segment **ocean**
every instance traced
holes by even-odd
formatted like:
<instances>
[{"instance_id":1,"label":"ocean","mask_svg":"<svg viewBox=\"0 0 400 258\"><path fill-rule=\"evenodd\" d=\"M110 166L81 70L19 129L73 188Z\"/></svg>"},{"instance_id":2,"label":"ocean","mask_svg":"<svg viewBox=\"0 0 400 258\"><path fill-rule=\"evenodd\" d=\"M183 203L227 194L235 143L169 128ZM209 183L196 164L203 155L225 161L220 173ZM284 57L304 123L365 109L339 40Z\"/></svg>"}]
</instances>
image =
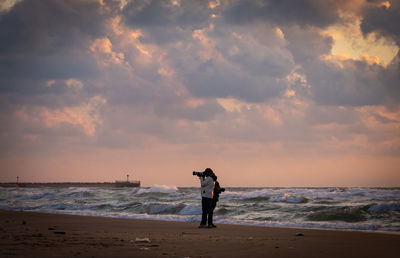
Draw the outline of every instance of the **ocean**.
<instances>
[{"instance_id":1,"label":"ocean","mask_svg":"<svg viewBox=\"0 0 400 258\"><path fill-rule=\"evenodd\" d=\"M231 224L276 227L379 231L400 233L400 188L261 188L247 188L227 188L221 195L214 214L214 224ZM95 216L157 220L199 222L201 215L201 199L199 187L185 188L171 186L155 185L147 188L104 188L92 187L82 188L78 187L60 188L54 187L32 188L8 188L0 187L0 209Z\"/></svg>"}]
</instances>

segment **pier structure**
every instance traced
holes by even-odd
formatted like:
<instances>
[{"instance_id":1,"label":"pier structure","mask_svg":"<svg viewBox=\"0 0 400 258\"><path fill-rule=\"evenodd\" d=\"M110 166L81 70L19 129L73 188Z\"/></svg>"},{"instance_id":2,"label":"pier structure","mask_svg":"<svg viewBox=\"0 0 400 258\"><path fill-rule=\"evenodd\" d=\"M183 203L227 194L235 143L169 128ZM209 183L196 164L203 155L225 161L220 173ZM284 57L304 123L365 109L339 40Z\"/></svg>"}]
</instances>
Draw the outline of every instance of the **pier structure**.
<instances>
[{"instance_id":1,"label":"pier structure","mask_svg":"<svg viewBox=\"0 0 400 258\"><path fill-rule=\"evenodd\" d=\"M140 187L141 182L139 181L116 181L114 182L17 182L19 183L14 182L10 182L0 183L0 187L24 187L28 188L45 187Z\"/></svg>"},{"instance_id":2,"label":"pier structure","mask_svg":"<svg viewBox=\"0 0 400 258\"><path fill-rule=\"evenodd\" d=\"M42 187L140 187L141 183L140 181L129 181L129 174L127 174L127 181L120 181L116 180L115 182L20 182L20 177L16 175L16 182L8 182L0 183L0 187L25 187L29 188Z\"/></svg>"},{"instance_id":3,"label":"pier structure","mask_svg":"<svg viewBox=\"0 0 400 258\"><path fill-rule=\"evenodd\" d=\"M16 175L16 182L8 182L0 183L0 187L25 187L29 188L40 187L140 187L141 183L139 180L133 181L129 181L129 175L128 173L126 181L121 181L117 180L114 182L20 182L20 177Z\"/></svg>"}]
</instances>

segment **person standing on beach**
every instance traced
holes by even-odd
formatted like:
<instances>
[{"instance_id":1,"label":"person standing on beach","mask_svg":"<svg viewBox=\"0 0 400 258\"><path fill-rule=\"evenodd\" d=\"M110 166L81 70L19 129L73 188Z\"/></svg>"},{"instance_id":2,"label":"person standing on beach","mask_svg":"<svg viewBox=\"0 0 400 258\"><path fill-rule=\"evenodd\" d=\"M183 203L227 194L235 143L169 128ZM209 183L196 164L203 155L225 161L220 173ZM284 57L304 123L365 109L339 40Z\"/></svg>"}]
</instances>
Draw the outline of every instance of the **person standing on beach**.
<instances>
[{"instance_id":1,"label":"person standing on beach","mask_svg":"<svg viewBox=\"0 0 400 258\"><path fill-rule=\"evenodd\" d=\"M201 222L199 228L206 228L207 218L208 216L208 227L212 227L213 223L212 222L213 218L212 208L211 210L213 197L214 184L214 180L210 177L213 173L212 169L210 168L206 168L204 172L199 177L201 185L202 207L202 217Z\"/></svg>"}]
</instances>

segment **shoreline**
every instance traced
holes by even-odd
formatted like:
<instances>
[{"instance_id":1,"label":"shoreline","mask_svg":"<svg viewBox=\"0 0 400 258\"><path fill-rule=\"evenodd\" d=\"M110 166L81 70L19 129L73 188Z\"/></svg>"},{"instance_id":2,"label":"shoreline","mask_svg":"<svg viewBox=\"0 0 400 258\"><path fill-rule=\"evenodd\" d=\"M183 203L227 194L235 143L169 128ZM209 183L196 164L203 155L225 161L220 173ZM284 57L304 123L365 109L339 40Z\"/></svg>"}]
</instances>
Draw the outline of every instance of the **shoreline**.
<instances>
[{"instance_id":1,"label":"shoreline","mask_svg":"<svg viewBox=\"0 0 400 258\"><path fill-rule=\"evenodd\" d=\"M52 256L65 257L200 257L241 257L245 256L254 257L353 257L396 257L400 251L400 235L375 232L309 229L299 228L284 228L221 224L216 229L197 229L198 223L192 222L184 222L101 217L20 211L0 210L0 256L5 257L21 256L26 257ZM295 236L300 232L305 236Z\"/></svg>"},{"instance_id":2,"label":"shoreline","mask_svg":"<svg viewBox=\"0 0 400 258\"><path fill-rule=\"evenodd\" d=\"M327 231L350 232L360 232L381 234L396 235L400 236L400 231L390 231L363 229L354 229L338 228L306 227L275 226L271 225L251 224L252 223L247 224L243 223L244 224L239 224L219 222L218 224L223 225L241 226L250 227L272 228L283 229L294 229L299 231L304 230L316 230ZM0 209L0 212L5 211L34 213L45 214L63 215L74 216L90 217L97 218L124 219L130 220L151 221L171 222L188 223L198 223L196 222L185 221L177 220L171 220L159 219L156 217L150 218L146 218L123 216L103 216L87 214L76 214L53 211L46 211L24 210ZM199 215L199 221L201 216Z\"/></svg>"}]
</instances>

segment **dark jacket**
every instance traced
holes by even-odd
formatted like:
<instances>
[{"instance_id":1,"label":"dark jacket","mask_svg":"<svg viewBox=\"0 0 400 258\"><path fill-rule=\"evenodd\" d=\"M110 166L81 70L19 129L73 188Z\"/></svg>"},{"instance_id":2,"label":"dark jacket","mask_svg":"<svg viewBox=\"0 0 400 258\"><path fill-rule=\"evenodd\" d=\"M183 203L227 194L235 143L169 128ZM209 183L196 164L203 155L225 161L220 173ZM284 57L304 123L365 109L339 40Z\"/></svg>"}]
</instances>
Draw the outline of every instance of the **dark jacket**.
<instances>
[{"instance_id":1,"label":"dark jacket","mask_svg":"<svg viewBox=\"0 0 400 258\"><path fill-rule=\"evenodd\" d=\"M223 189L222 191L223 188L221 188L218 181L215 181L214 192L213 201L218 202L220 193L222 193Z\"/></svg>"}]
</instances>

